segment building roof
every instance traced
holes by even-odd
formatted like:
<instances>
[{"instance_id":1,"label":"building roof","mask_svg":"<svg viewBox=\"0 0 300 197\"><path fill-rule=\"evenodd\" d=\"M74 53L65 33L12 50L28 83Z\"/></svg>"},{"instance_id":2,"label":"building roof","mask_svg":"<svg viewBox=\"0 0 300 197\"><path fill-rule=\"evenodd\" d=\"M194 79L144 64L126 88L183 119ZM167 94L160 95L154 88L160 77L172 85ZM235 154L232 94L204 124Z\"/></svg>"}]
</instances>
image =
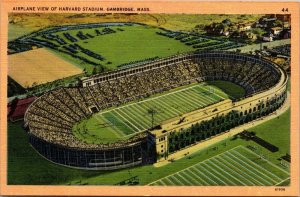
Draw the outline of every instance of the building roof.
<instances>
[{"instance_id":1,"label":"building roof","mask_svg":"<svg viewBox=\"0 0 300 197\"><path fill-rule=\"evenodd\" d=\"M13 100L11 103L9 103L7 107L8 111L8 116L11 121L15 121L23 118L26 111L29 106L36 98L34 97L31 97L23 99L18 99L16 102L16 104Z\"/></svg>"},{"instance_id":2,"label":"building roof","mask_svg":"<svg viewBox=\"0 0 300 197\"><path fill-rule=\"evenodd\" d=\"M273 35L270 31L269 33L266 33L262 36L267 37L273 37Z\"/></svg>"},{"instance_id":3,"label":"building roof","mask_svg":"<svg viewBox=\"0 0 300 197\"><path fill-rule=\"evenodd\" d=\"M282 30L282 28L280 27L274 27L270 29L274 30Z\"/></svg>"}]
</instances>

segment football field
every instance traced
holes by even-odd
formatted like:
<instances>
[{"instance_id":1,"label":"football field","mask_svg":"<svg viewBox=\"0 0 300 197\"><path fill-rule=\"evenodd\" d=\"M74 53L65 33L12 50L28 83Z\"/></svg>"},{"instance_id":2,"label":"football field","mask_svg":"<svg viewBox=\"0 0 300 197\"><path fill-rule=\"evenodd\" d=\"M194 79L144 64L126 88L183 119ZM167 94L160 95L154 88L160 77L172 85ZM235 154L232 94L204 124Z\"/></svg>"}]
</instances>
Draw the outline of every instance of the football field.
<instances>
[{"instance_id":1,"label":"football field","mask_svg":"<svg viewBox=\"0 0 300 197\"><path fill-rule=\"evenodd\" d=\"M109 141L129 137L138 132L144 131L154 126L158 125L162 122L172 118L177 117L192 111L203 108L207 106L221 101L228 98L229 96L216 87L210 86L204 83L195 84L153 97L119 107L96 114L88 120L81 123L77 126L77 131L88 131L88 133L81 132L80 135L75 135L80 137L88 142L91 140L95 143L99 140L103 141L107 140Z\"/></svg>"},{"instance_id":2,"label":"football field","mask_svg":"<svg viewBox=\"0 0 300 197\"><path fill-rule=\"evenodd\" d=\"M190 186L195 185L212 186L214 185L219 186L223 186L227 185L232 186L275 186L289 179L290 177L288 170L274 164L248 149L243 146L239 146L232 149L208 159L170 175L162 178L149 184L155 186Z\"/></svg>"}]
</instances>

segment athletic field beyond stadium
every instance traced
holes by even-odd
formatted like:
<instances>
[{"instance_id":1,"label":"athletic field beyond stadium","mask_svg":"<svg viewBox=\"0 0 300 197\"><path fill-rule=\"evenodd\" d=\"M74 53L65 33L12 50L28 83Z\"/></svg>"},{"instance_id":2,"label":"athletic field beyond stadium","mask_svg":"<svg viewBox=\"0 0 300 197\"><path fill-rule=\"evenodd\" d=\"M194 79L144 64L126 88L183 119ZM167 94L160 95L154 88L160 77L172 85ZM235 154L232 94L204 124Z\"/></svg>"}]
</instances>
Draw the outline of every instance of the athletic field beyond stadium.
<instances>
[{"instance_id":1,"label":"athletic field beyond stadium","mask_svg":"<svg viewBox=\"0 0 300 197\"><path fill-rule=\"evenodd\" d=\"M32 50L11 55L8 56L8 72L9 76L22 86L26 88L45 83L50 82L67 77L75 75L82 73L82 69L81 69L57 56L53 53L48 50L43 48L41 48Z\"/></svg>"},{"instance_id":2,"label":"athletic field beyond stadium","mask_svg":"<svg viewBox=\"0 0 300 197\"><path fill-rule=\"evenodd\" d=\"M279 166L274 164L256 153L243 146L239 146L232 149L208 159L170 175L162 178L149 184L149 185L164 186L172 185L181 186L201 185L206 186L214 185L219 186L229 186L227 185L236 186L276 186L289 179L290 175L288 171Z\"/></svg>"}]
</instances>

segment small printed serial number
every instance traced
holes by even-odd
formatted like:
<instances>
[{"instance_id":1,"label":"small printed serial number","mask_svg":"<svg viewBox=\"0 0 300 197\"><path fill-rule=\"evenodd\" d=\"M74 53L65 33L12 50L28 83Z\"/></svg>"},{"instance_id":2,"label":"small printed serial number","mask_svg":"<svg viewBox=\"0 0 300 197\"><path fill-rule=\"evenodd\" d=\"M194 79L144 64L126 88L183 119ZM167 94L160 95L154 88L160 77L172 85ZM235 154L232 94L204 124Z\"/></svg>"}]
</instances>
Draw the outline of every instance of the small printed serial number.
<instances>
[{"instance_id":1,"label":"small printed serial number","mask_svg":"<svg viewBox=\"0 0 300 197\"><path fill-rule=\"evenodd\" d=\"M275 188L275 191L285 191L285 188Z\"/></svg>"}]
</instances>

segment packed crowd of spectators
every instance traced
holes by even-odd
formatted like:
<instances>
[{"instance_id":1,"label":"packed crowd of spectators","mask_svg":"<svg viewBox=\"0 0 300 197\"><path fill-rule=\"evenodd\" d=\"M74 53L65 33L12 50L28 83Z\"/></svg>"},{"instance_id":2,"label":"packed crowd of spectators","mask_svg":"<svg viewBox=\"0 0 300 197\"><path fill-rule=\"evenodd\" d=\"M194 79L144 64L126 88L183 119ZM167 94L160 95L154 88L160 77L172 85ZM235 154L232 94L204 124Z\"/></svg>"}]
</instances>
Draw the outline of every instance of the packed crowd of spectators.
<instances>
[{"instance_id":1,"label":"packed crowd of spectators","mask_svg":"<svg viewBox=\"0 0 300 197\"><path fill-rule=\"evenodd\" d=\"M101 82L92 86L69 88L60 88L45 94L34 102L27 111L25 119L30 127L30 133L56 144L62 144L67 146L85 148L96 148L110 146L110 145L119 146L123 143L129 142L117 142L117 144L103 145L105 144L87 144L79 140L73 135L72 130L73 125L81 120L91 116L95 109L99 111L109 107L119 105L130 101L148 97L156 93L159 93L177 87L194 82L199 82L207 80L226 80L238 84L244 88L247 96L270 88L278 82L279 78L277 75L273 74L271 68L250 62L240 60L209 58L204 58L200 59L191 59L153 69ZM134 141L138 138L130 139Z\"/></svg>"},{"instance_id":2,"label":"packed crowd of spectators","mask_svg":"<svg viewBox=\"0 0 300 197\"><path fill-rule=\"evenodd\" d=\"M245 89L247 96L251 95L269 88L276 84L279 78L271 72L274 72L267 67L261 65L246 61L241 61L221 59L204 59L198 63L203 77L207 80L223 80L230 81L241 86Z\"/></svg>"}]
</instances>

